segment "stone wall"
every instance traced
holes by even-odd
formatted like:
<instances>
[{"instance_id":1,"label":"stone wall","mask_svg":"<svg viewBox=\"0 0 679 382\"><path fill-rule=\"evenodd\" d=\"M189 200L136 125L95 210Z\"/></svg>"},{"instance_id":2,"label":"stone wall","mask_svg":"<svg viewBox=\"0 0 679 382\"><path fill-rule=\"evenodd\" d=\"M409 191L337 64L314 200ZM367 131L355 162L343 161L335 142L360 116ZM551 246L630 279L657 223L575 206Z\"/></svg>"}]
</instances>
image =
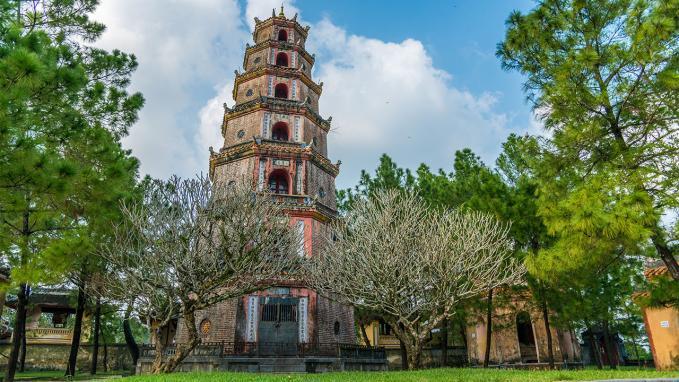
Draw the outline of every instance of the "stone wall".
<instances>
[{"instance_id":1,"label":"stone wall","mask_svg":"<svg viewBox=\"0 0 679 382\"><path fill-rule=\"evenodd\" d=\"M262 122L264 111L260 110L239 116L239 117L227 121L224 133L224 143L223 147L226 148L246 142L252 142L252 136L262 136ZM239 133L242 129L242 137L239 137Z\"/></svg>"},{"instance_id":2,"label":"stone wall","mask_svg":"<svg viewBox=\"0 0 679 382\"><path fill-rule=\"evenodd\" d=\"M257 164L256 162L256 158L252 157L237 161L216 166L213 178L215 182L222 182L227 185L231 180L239 183L252 179L255 175L254 169Z\"/></svg>"},{"instance_id":3,"label":"stone wall","mask_svg":"<svg viewBox=\"0 0 679 382\"><path fill-rule=\"evenodd\" d=\"M317 300L316 312L317 322L316 332L319 343L356 343L356 338L355 334L353 309L351 307L335 302L323 297L319 296ZM339 323L339 334L335 334L335 324Z\"/></svg>"},{"instance_id":4,"label":"stone wall","mask_svg":"<svg viewBox=\"0 0 679 382\"><path fill-rule=\"evenodd\" d=\"M27 347L26 360L26 368L29 370L65 370L70 351L70 345L40 344L29 344ZM107 345L108 355L107 361L109 370L129 370L133 369L131 357L125 344ZM89 345L81 345L78 353L77 366L78 370L86 371L90 370L91 357L93 346ZM103 360L104 356L104 348L102 344L99 349L98 364L98 370L104 370ZM8 355L10 351L10 344L0 344L0 354ZM6 362L0 362L0 370L5 370L6 366Z\"/></svg>"},{"instance_id":5,"label":"stone wall","mask_svg":"<svg viewBox=\"0 0 679 382\"><path fill-rule=\"evenodd\" d=\"M307 195L318 197L321 203L335 210L336 206L335 185L333 176L329 174L313 163L311 162L307 162ZM320 188L323 188L324 193L323 197L320 196Z\"/></svg>"},{"instance_id":6,"label":"stone wall","mask_svg":"<svg viewBox=\"0 0 679 382\"><path fill-rule=\"evenodd\" d=\"M422 367L426 368L441 367L441 349L437 348L425 348L422 352ZM459 367L467 365L467 358L463 349L455 348L449 348L447 356L448 356L448 362L446 366L451 367ZM401 350L392 348L390 349L386 349L387 358L389 370L398 370L402 369L401 354Z\"/></svg>"},{"instance_id":7,"label":"stone wall","mask_svg":"<svg viewBox=\"0 0 679 382\"><path fill-rule=\"evenodd\" d=\"M529 302L528 297L515 299L509 307L497 307L493 314L493 328L491 340L490 362L494 364L518 363L522 361L518 339L516 323L516 317L519 312L525 312L529 313L534 339L536 344L535 348L539 362L545 362L548 358L548 353L546 329L541 311L533 307ZM483 363L486 340L486 325L484 313L480 312L476 318L476 324L467 328L468 350L470 363L474 364ZM554 358L555 362L563 362L564 358L569 361L576 361L580 359L579 349L571 333L559 329L552 325L551 330Z\"/></svg>"},{"instance_id":8,"label":"stone wall","mask_svg":"<svg viewBox=\"0 0 679 382\"><path fill-rule=\"evenodd\" d=\"M215 304L207 309L196 312L195 316L198 332L201 336L203 342L233 342L236 331L236 316L239 299L234 298ZM188 333L183 319L179 319L176 338L176 342L183 343L188 341ZM202 320L209 320L209 324L201 327ZM210 327L205 333L200 330L205 329Z\"/></svg>"}]
</instances>

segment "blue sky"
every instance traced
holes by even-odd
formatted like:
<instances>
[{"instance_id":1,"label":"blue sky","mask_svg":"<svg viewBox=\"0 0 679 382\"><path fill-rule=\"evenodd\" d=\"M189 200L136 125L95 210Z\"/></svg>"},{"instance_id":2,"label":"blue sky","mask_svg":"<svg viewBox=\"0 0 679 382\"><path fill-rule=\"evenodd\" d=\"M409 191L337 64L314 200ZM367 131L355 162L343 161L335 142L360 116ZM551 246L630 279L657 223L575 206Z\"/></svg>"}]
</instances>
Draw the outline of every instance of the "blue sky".
<instances>
[{"instance_id":1,"label":"blue sky","mask_svg":"<svg viewBox=\"0 0 679 382\"><path fill-rule=\"evenodd\" d=\"M463 0L456 1L438 0L415 2L395 1L317 0L300 0L295 3L302 11L306 20L314 23L326 18L331 19L334 24L352 33L387 41L399 42L409 38L421 41L433 59L435 65L451 73L455 83L474 92L482 92L493 88L512 97L504 97L502 105L508 109L526 109L520 93L521 77L517 74L502 71L495 55L496 44L503 39L505 29L504 22L512 10L528 11L535 2L526 0L483 0L479 1Z\"/></svg>"},{"instance_id":2,"label":"blue sky","mask_svg":"<svg viewBox=\"0 0 679 382\"><path fill-rule=\"evenodd\" d=\"M284 0L287 17L299 11L301 23L312 26L306 49L317 55L313 78L325 82L320 104L321 115L333 117L333 130L329 137L329 159L343 161L337 187L345 188L355 184L361 169L374 169L381 154L387 152L402 166L413 168L423 162L435 169L451 170L454 150L470 147L489 164L493 163L508 133L539 132L540 125L535 121L522 93L520 74L503 71L494 53L496 44L503 39L506 18L513 9L527 11L534 3L525 0L449 1L426 1L418 2L376 1ZM94 17L109 26L98 46L110 49L117 48L137 54L140 65L132 80L132 88L143 92L148 102L124 143L141 159L143 173L162 178L174 174L185 176L207 171L208 146L222 147L219 126L223 112L222 103L232 104L233 71L241 66L245 44L251 41L252 17L268 18L273 7L280 8L281 0L147 0L104 0Z\"/></svg>"}]
</instances>

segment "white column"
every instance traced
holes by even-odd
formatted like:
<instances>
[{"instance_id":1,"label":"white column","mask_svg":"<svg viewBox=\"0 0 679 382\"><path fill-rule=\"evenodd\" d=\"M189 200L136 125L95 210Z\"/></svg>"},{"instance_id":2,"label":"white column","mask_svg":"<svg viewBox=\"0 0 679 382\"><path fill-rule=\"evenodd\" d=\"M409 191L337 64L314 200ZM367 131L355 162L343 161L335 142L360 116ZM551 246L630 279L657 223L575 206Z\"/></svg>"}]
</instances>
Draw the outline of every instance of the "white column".
<instances>
[{"instance_id":1,"label":"white column","mask_svg":"<svg viewBox=\"0 0 679 382\"><path fill-rule=\"evenodd\" d=\"M308 343L308 319L307 315L308 307L308 297L303 297L299 299L298 310L298 339L300 343Z\"/></svg>"},{"instance_id":2,"label":"white column","mask_svg":"<svg viewBox=\"0 0 679 382\"><path fill-rule=\"evenodd\" d=\"M257 337L257 333L259 310L259 296L249 296L248 299L247 324L246 335L247 342L256 342Z\"/></svg>"},{"instance_id":3,"label":"white column","mask_svg":"<svg viewBox=\"0 0 679 382\"><path fill-rule=\"evenodd\" d=\"M299 116L295 116L294 123L294 130L293 137L295 142L300 142L301 140L301 133L300 118Z\"/></svg>"},{"instance_id":4,"label":"white column","mask_svg":"<svg viewBox=\"0 0 679 382\"><path fill-rule=\"evenodd\" d=\"M270 138L270 124L271 120L270 117L270 113L264 113L262 127L262 137L267 139Z\"/></svg>"},{"instance_id":5,"label":"white column","mask_svg":"<svg viewBox=\"0 0 679 382\"><path fill-rule=\"evenodd\" d=\"M264 175L266 163L266 159L261 159L259 163L258 176L258 191L262 191L264 187Z\"/></svg>"}]
</instances>

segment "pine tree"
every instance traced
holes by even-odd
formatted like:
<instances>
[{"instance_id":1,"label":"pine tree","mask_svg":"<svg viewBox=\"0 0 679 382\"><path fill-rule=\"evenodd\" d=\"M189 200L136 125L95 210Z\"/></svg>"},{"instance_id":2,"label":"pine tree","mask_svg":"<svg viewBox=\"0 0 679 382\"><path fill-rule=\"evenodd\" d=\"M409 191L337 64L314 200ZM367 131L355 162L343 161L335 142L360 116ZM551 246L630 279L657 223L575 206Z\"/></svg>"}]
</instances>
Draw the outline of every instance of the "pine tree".
<instances>
[{"instance_id":1,"label":"pine tree","mask_svg":"<svg viewBox=\"0 0 679 382\"><path fill-rule=\"evenodd\" d=\"M510 15L505 40L498 45L497 53L505 69L518 71L527 77L524 85L529 100L542 118L551 137L543 141L541 165L538 170L540 209L548 230L558 238L552 249L541 257L541 269L557 269L566 274L603 265L618 258L621 251L638 251L640 243L650 240L675 280L679 280L679 266L660 219L665 212L679 206L679 166L676 157L679 147L679 48L679 0L605 0L544 0L527 14L515 12Z\"/></svg>"},{"instance_id":2,"label":"pine tree","mask_svg":"<svg viewBox=\"0 0 679 382\"><path fill-rule=\"evenodd\" d=\"M103 25L89 21L88 16L99 2L92 0L47 0L24 3L17 0L3 2L0 6L0 216L0 244L4 263L11 267L11 282L19 287L16 325L21 325L25 321L26 285L59 281L87 255L104 233L116 206L116 202L134 182L138 163L118 143L135 119L144 99L138 94L129 95L125 89L136 64L134 56L91 48L81 43L95 40L103 31ZM21 335L16 327L5 380L13 381Z\"/></svg>"}]
</instances>

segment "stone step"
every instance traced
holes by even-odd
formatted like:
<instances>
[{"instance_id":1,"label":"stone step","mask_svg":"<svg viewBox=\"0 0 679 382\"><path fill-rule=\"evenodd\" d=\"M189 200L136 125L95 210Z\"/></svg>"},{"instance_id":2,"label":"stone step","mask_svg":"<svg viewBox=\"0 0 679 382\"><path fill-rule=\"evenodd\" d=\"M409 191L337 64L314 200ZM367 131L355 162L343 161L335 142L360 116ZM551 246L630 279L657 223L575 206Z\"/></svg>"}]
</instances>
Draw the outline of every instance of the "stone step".
<instances>
[{"instance_id":1,"label":"stone step","mask_svg":"<svg viewBox=\"0 0 679 382\"><path fill-rule=\"evenodd\" d=\"M306 372L306 365L302 362L295 364L265 364L259 363L259 371L267 373L302 373Z\"/></svg>"}]
</instances>

